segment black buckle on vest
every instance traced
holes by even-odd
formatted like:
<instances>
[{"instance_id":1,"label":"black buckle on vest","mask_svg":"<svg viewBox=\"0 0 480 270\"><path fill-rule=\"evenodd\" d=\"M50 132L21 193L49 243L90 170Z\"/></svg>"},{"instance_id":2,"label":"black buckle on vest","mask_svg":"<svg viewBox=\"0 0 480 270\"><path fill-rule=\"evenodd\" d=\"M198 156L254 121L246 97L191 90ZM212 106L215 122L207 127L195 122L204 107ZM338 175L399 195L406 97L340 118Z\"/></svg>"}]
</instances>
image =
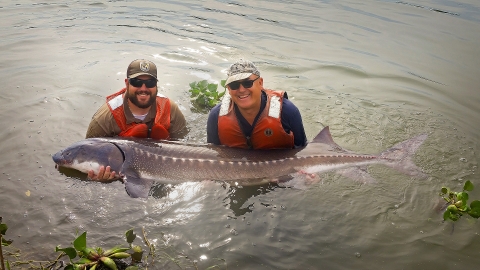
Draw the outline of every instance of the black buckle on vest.
<instances>
[{"instance_id":1,"label":"black buckle on vest","mask_svg":"<svg viewBox=\"0 0 480 270\"><path fill-rule=\"evenodd\" d=\"M147 138L151 138L151 134L152 128L154 124L154 121L153 120L151 121L147 124L148 131L147 129Z\"/></svg>"}]
</instances>

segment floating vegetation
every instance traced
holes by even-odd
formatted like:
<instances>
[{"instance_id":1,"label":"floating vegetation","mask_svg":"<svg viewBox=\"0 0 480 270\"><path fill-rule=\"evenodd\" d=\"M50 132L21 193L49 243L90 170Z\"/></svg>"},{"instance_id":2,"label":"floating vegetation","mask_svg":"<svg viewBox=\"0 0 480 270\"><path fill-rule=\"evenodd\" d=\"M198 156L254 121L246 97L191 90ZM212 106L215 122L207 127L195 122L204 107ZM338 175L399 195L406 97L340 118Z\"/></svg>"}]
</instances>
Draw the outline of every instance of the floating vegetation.
<instances>
[{"instance_id":1,"label":"floating vegetation","mask_svg":"<svg viewBox=\"0 0 480 270\"><path fill-rule=\"evenodd\" d=\"M125 232L125 237L129 247L118 246L108 249L104 249L100 247L89 247L87 244L87 232L84 232L73 241L71 246L63 248L56 246L55 251L60 253L56 259L52 261L21 260L20 249L12 252L2 250L2 246L7 247L14 241L7 240L3 237L8 229L7 225L2 223L0 218L0 233L1 243L0 248L1 270L11 270L20 265L24 269L40 269L89 270L132 270L143 269L147 270L156 263L161 263L164 265L171 263L175 264L179 269L198 269L197 261L189 259L189 256L177 251L169 243L162 232L162 241L156 247L148 240L144 229L142 228L143 239L144 243L148 248L148 253L143 251L142 247L137 245L132 245L137 236L132 229ZM225 260L221 259L216 259L221 262L207 268L209 269L228 269ZM69 257L67 263L61 260L65 256ZM4 255L13 259L4 261Z\"/></svg>"},{"instance_id":2,"label":"floating vegetation","mask_svg":"<svg viewBox=\"0 0 480 270\"><path fill-rule=\"evenodd\" d=\"M469 180L464 183L463 191L457 192L452 191L447 187L442 187L440 195L446 201L446 205L445 211L443 217L444 220L449 220L456 221L460 219L464 214L467 214L474 218L478 219L480 216L480 201L475 200L468 204L469 196L468 192L474 190L474 185Z\"/></svg>"},{"instance_id":3,"label":"floating vegetation","mask_svg":"<svg viewBox=\"0 0 480 270\"><path fill-rule=\"evenodd\" d=\"M210 83L206 80L201 81L197 82L196 81L189 84L191 89L189 89L191 102L195 109L202 112L207 111L214 107L218 103L219 103L221 99L224 95L226 91L220 92L217 91L218 87L218 84ZM225 89L225 80L222 80L220 84Z\"/></svg>"}]
</instances>

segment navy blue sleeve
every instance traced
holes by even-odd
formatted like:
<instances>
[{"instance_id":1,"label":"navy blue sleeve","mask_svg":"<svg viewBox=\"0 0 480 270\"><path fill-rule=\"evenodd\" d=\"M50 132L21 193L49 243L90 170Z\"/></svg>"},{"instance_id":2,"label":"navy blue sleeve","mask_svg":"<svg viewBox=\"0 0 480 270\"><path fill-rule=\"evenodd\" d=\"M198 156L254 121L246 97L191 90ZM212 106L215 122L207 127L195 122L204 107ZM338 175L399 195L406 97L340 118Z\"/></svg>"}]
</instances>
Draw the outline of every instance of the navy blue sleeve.
<instances>
[{"instance_id":1,"label":"navy blue sleeve","mask_svg":"<svg viewBox=\"0 0 480 270\"><path fill-rule=\"evenodd\" d=\"M220 145L220 141L218 133L218 120L220 109L221 103L220 103L210 110L208 117L207 124L207 143L211 143L213 144Z\"/></svg>"},{"instance_id":2,"label":"navy blue sleeve","mask_svg":"<svg viewBox=\"0 0 480 270\"><path fill-rule=\"evenodd\" d=\"M282 126L286 132L292 131L294 135L294 140L295 148L302 147L307 145L307 140L300 111L298 109L289 99L283 98L282 111L281 117L282 119Z\"/></svg>"}]
</instances>

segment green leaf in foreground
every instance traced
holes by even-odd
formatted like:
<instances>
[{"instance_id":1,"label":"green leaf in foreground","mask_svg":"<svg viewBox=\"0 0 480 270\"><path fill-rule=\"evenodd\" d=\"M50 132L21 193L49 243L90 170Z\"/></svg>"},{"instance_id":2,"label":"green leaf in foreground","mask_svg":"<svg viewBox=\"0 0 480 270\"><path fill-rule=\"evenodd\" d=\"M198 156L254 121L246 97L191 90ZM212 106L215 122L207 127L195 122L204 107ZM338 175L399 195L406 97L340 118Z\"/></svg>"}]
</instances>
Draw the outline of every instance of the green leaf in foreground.
<instances>
[{"instance_id":1,"label":"green leaf in foreground","mask_svg":"<svg viewBox=\"0 0 480 270\"><path fill-rule=\"evenodd\" d=\"M73 243L75 249L79 251L81 251L85 249L87 247L86 242L86 232L84 232L84 233L75 239Z\"/></svg>"},{"instance_id":2,"label":"green leaf in foreground","mask_svg":"<svg viewBox=\"0 0 480 270\"><path fill-rule=\"evenodd\" d=\"M475 200L471 202L470 207L471 208L469 212L467 213L471 216L478 219L479 217L480 219L480 201L476 200Z\"/></svg>"},{"instance_id":3,"label":"green leaf in foreground","mask_svg":"<svg viewBox=\"0 0 480 270\"><path fill-rule=\"evenodd\" d=\"M57 246L55 250L56 252L60 252L61 251L65 253L71 259L69 260L73 260L77 255L77 254L76 250L72 247L64 248L59 248L59 246Z\"/></svg>"},{"instance_id":4,"label":"green leaf in foreground","mask_svg":"<svg viewBox=\"0 0 480 270\"><path fill-rule=\"evenodd\" d=\"M134 239L135 241L136 235L133 231L133 229L129 229L131 230L126 231L125 236L126 236L126 240L129 244L133 243Z\"/></svg>"},{"instance_id":5,"label":"green leaf in foreground","mask_svg":"<svg viewBox=\"0 0 480 270\"><path fill-rule=\"evenodd\" d=\"M1 235L5 235L7 230L8 230L8 226L6 224L2 223L0 225L0 233Z\"/></svg>"},{"instance_id":6,"label":"green leaf in foreground","mask_svg":"<svg viewBox=\"0 0 480 270\"><path fill-rule=\"evenodd\" d=\"M467 180L464 185L464 188L462 188L466 191L472 191L474 189L474 185L470 182L472 181Z\"/></svg>"}]
</instances>

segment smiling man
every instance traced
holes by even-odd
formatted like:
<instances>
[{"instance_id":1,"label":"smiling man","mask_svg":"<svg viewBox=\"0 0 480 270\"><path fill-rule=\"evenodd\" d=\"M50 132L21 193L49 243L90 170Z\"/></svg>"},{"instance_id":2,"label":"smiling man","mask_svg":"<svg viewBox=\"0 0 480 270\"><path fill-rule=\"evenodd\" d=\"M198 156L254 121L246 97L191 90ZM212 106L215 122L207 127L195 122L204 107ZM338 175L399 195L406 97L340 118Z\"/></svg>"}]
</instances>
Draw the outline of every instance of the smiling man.
<instances>
[{"instance_id":1,"label":"smiling man","mask_svg":"<svg viewBox=\"0 0 480 270\"><path fill-rule=\"evenodd\" d=\"M251 61L241 60L231 65L227 73L226 87L228 91L221 103L217 105L210 111L207 124L207 142L215 144L233 147L257 149L292 148L303 147L307 142L301 115L298 109L288 98L286 92L275 91L263 88L263 80L257 67Z\"/></svg>"},{"instance_id":2,"label":"smiling man","mask_svg":"<svg viewBox=\"0 0 480 270\"><path fill-rule=\"evenodd\" d=\"M159 139L182 138L188 131L186 128L186 121L177 104L168 98L158 92L157 83L157 70L156 65L152 62L141 58L130 63L127 69L125 81L125 87L118 92L107 97L106 101L93 116L90 123L86 134L86 138L100 137L112 137L117 136ZM101 169L98 176L89 173L89 177L93 179L113 179L115 173L110 171L109 166L105 170Z\"/></svg>"}]
</instances>

